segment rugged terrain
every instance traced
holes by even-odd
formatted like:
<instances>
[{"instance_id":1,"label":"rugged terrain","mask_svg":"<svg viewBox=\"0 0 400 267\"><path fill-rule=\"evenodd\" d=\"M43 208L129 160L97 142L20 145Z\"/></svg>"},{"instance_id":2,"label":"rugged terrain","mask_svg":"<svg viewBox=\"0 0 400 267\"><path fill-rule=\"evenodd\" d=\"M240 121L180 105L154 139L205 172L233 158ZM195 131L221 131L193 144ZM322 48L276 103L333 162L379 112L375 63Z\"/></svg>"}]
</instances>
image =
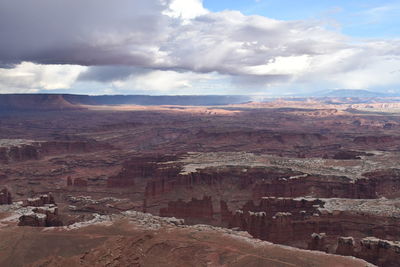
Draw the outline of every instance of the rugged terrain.
<instances>
[{"instance_id":1,"label":"rugged terrain","mask_svg":"<svg viewBox=\"0 0 400 267\"><path fill-rule=\"evenodd\" d=\"M302 266L366 266L366 262L380 266L398 266L400 259L400 122L397 99L362 99L340 98L306 99L284 99L266 102L237 104L235 98L231 105L197 106L139 106L134 103L115 105L116 98L108 100L73 96L27 97L15 95L2 97L0 119L0 244L0 266L7 266L129 266Z\"/></svg>"}]
</instances>

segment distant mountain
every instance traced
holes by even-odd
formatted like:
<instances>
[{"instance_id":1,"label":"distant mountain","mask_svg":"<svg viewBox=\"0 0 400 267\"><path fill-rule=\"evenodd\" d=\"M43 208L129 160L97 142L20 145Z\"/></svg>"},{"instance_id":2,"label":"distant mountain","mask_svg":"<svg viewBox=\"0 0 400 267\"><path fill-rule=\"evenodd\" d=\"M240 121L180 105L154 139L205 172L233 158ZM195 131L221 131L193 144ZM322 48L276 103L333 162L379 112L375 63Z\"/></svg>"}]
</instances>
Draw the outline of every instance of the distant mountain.
<instances>
[{"instance_id":1,"label":"distant mountain","mask_svg":"<svg viewBox=\"0 0 400 267\"><path fill-rule=\"evenodd\" d=\"M97 105L120 105L124 104L147 105L179 105L202 106L220 105L237 104L248 102L252 100L252 98L248 96L228 95L204 95L160 96L138 95L101 95L97 96L79 95L69 95L67 94L62 97L69 102L74 104Z\"/></svg>"},{"instance_id":2,"label":"distant mountain","mask_svg":"<svg viewBox=\"0 0 400 267\"><path fill-rule=\"evenodd\" d=\"M171 105L194 106L213 106L220 105L239 104L251 102L268 102L277 98L262 96L218 95L194 95L160 96L138 95L101 95L97 96L64 94L0 94L0 111L27 110L63 110L82 109L82 105ZM400 94L388 94L363 90L351 90L341 89L310 94L306 96L295 96L280 98L287 100L306 101L309 97L326 98L326 101L337 101L333 99L347 98L352 99L348 101L369 101L373 98L400 96Z\"/></svg>"},{"instance_id":3,"label":"distant mountain","mask_svg":"<svg viewBox=\"0 0 400 267\"><path fill-rule=\"evenodd\" d=\"M80 107L71 103L64 99L62 95L52 94L0 94L0 110L6 111L21 110L64 110L79 109Z\"/></svg>"},{"instance_id":4,"label":"distant mountain","mask_svg":"<svg viewBox=\"0 0 400 267\"><path fill-rule=\"evenodd\" d=\"M336 90L333 90L325 92L319 92L312 96L321 97L336 97L334 98L341 97L351 97L366 98L383 97L387 97L392 96L392 95L384 93L358 89L357 90L353 89L340 89Z\"/></svg>"}]
</instances>

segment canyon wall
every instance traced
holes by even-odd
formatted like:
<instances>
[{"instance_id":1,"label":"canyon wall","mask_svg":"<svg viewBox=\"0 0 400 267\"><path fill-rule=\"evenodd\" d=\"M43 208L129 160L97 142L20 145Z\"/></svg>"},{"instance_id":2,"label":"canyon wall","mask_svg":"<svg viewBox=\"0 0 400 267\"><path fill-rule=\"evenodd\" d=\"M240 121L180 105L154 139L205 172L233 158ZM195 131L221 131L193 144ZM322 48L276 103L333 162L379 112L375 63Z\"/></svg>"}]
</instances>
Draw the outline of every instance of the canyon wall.
<instances>
[{"instance_id":1,"label":"canyon wall","mask_svg":"<svg viewBox=\"0 0 400 267\"><path fill-rule=\"evenodd\" d=\"M92 140L78 141L74 140L70 141L41 141L21 140L19 144L13 144L0 146L0 163L7 163L23 161L30 160L37 160L50 155L70 154L81 153L85 153L99 150L107 148L111 148L111 146L107 144L103 144Z\"/></svg>"}]
</instances>

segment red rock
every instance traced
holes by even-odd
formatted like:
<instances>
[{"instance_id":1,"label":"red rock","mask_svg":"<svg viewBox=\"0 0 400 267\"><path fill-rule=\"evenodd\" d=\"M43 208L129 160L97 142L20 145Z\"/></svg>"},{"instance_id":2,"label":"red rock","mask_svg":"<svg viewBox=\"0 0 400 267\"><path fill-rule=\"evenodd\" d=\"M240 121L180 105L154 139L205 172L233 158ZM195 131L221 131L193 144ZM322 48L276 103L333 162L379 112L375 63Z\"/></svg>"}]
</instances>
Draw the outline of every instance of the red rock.
<instances>
[{"instance_id":1,"label":"red rock","mask_svg":"<svg viewBox=\"0 0 400 267\"><path fill-rule=\"evenodd\" d=\"M385 240L370 237L364 238L360 241L361 248L359 252L357 252L355 256L359 258L364 259L369 262L376 264L379 266L388 267L394 267L399 266L400 260L400 244Z\"/></svg>"},{"instance_id":2,"label":"red rock","mask_svg":"<svg viewBox=\"0 0 400 267\"><path fill-rule=\"evenodd\" d=\"M354 256L355 254L355 250L354 252L355 247L354 238L350 237L339 237L338 239L338 243L336 251L336 254L340 255L349 256Z\"/></svg>"},{"instance_id":3,"label":"red rock","mask_svg":"<svg viewBox=\"0 0 400 267\"><path fill-rule=\"evenodd\" d=\"M325 233L321 233L317 234L318 233L314 233L311 235L311 239L308 245L308 249L311 250L316 250L321 251L328 252L328 248L326 247L325 238L326 240L326 235Z\"/></svg>"},{"instance_id":4,"label":"red rock","mask_svg":"<svg viewBox=\"0 0 400 267\"><path fill-rule=\"evenodd\" d=\"M24 206L28 206L39 207L43 206L47 204L55 204L54 198L50 192L49 194L38 196L40 197L33 198L29 198L25 201L24 202Z\"/></svg>"},{"instance_id":5,"label":"red rock","mask_svg":"<svg viewBox=\"0 0 400 267\"><path fill-rule=\"evenodd\" d=\"M68 175L67 182L67 186L72 186L73 184L72 178L69 176Z\"/></svg>"},{"instance_id":6,"label":"red rock","mask_svg":"<svg viewBox=\"0 0 400 267\"><path fill-rule=\"evenodd\" d=\"M160 216L167 217L173 217L185 219L185 221L194 222L208 222L212 221L214 215L212 201L211 197L204 196L203 199L199 200L195 198L188 202L185 202L181 200L175 201L170 201L167 208L160 209Z\"/></svg>"},{"instance_id":7,"label":"red rock","mask_svg":"<svg viewBox=\"0 0 400 267\"><path fill-rule=\"evenodd\" d=\"M18 225L21 226L43 227L46 227L46 220L47 216L45 214L37 213L29 213L31 214L23 215L19 218L19 222Z\"/></svg>"},{"instance_id":8,"label":"red rock","mask_svg":"<svg viewBox=\"0 0 400 267\"><path fill-rule=\"evenodd\" d=\"M58 207L55 205L53 196L50 194L46 195L43 195L37 198L32 198L27 200L25 204L27 206L34 207L30 213L20 216L18 226L48 227L57 226L63 226L63 223L59 215L58 211Z\"/></svg>"},{"instance_id":9,"label":"red rock","mask_svg":"<svg viewBox=\"0 0 400 267\"><path fill-rule=\"evenodd\" d=\"M112 147L109 145L100 143L93 140L85 140L47 141L34 141L26 140L25 139L26 143L16 144L13 145L0 147L0 163L7 163L24 161L31 160L37 160L41 159L46 156L51 155L56 155L76 153L82 153L94 151L101 149L108 148Z\"/></svg>"},{"instance_id":10,"label":"red rock","mask_svg":"<svg viewBox=\"0 0 400 267\"><path fill-rule=\"evenodd\" d=\"M178 175L180 169L173 166L164 166L159 164L172 159L176 159L176 155L171 158L171 156L148 155L141 157L135 157L124 163L123 168L116 176L109 177L107 183L108 187L118 187L133 186L136 184L135 180L148 180L145 190L146 197L151 197L161 193L163 193L171 189L171 180L174 180Z\"/></svg>"},{"instance_id":11,"label":"red rock","mask_svg":"<svg viewBox=\"0 0 400 267\"><path fill-rule=\"evenodd\" d=\"M370 183L375 185L375 189L378 196L384 196L388 198L396 198L400 197L400 169L383 169L374 171L362 174L369 179Z\"/></svg>"},{"instance_id":12,"label":"red rock","mask_svg":"<svg viewBox=\"0 0 400 267\"><path fill-rule=\"evenodd\" d=\"M23 145L7 147L0 147L0 163L7 163L16 161L35 160L39 159L40 155L39 154L38 148L33 144L23 144Z\"/></svg>"},{"instance_id":13,"label":"red rock","mask_svg":"<svg viewBox=\"0 0 400 267\"><path fill-rule=\"evenodd\" d=\"M12 198L11 193L7 190L9 189L5 188L0 191L0 205L12 204Z\"/></svg>"},{"instance_id":14,"label":"red rock","mask_svg":"<svg viewBox=\"0 0 400 267\"><path fill-rule=\"evenodd\" d=\"M80 187L87 187L88 185L87 180L81 178L77 178L73 180L73 186Z\"/></svg>"}]
</instances>

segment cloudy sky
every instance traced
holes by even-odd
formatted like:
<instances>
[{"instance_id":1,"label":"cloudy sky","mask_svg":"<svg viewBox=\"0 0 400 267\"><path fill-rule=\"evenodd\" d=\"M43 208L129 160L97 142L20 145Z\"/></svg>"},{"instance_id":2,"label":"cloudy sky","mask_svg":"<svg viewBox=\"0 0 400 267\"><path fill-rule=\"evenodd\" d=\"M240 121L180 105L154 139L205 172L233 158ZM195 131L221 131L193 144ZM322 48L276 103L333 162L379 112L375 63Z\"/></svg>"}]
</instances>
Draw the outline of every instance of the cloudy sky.
<instances>
[{"instance_id":1,"label":"cloudy sky","mask_svg":"<svg viewBox=\"0 0 400 267\"><path fill-rule=\"evenodd\" d=\"M100 94L241 94L286 95L337 89L366 89L385 92L400 90L400 0L334 0L326 1L304 0L134 0L0 0L0 93L30 93L34 92Z\"/></svg>"}]
</instances>

